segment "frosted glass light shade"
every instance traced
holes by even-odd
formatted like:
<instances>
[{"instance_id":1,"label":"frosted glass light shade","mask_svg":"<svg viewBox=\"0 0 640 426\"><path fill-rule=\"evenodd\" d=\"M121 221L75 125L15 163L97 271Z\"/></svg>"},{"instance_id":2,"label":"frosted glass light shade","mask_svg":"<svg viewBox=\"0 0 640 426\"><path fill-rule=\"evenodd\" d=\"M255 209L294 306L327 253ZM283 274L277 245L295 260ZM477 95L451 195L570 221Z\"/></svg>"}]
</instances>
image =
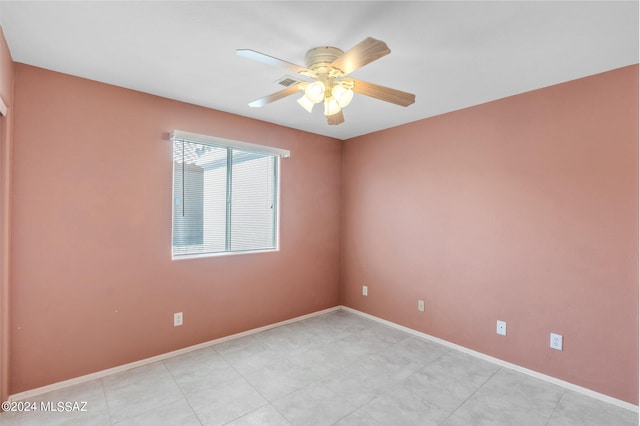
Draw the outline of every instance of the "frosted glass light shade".
<instances>
[{"instance_id":1,"label":"frosted glass light shade","mask_svg":"<svg viewBox=\"0 0 640 426\"><path fill-rule=\"evenodd\" d=\"M340 112L341 108L337 101L332 96L328 96L330 97L325 98L324 107L325 105L324 114L326 116L327 116L335 114L339 112Z\"/></svg>"},{"instance_id":2,"label":"frosted glass light shade","mask_svg":"<svg viewBox=\"0 0 640 426\"><path fill-rule=\"evenodd\" d=\"M310 113L312 112L313 107L315 104L310 100L308 98L305 93L301 98L300 97L297 101L302 107Z\"/></svg>"},{"instance_id":3,"label":"frosted glass light shade","mask_svg":"<svg viewBox=\"0 0 640 426\"><path fill-rule=\"evenodd\" d=\"M315 81L307 86L305 90L305 95L311 102L315 103L319 103L324 99L325 89L324 84L320 81Z\"/></svg>"},{"instance_id":4,"label":"frosted glass light shade","mask_svg":"<svg viewBox=\"0 0 640 426\"><path fill-rule=\"evenodd\" d=\"M340 107L344 108L350 103L353 98L353 91L342 86L338 84L332 88L332 97L336 100Z\"/></svg>"}]
</instances>

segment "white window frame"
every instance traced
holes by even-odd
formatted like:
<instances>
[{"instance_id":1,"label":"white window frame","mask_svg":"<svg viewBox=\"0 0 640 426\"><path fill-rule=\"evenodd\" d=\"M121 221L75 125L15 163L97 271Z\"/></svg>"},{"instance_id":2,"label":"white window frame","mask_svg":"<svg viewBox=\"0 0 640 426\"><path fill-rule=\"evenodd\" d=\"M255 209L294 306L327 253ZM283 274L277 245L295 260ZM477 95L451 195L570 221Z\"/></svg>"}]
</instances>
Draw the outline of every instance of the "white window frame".
<instances>
[{"instance_id":1,"label":"white window frame","mask_svg":"<svg viewBox=\"0 0 640 426\"><path fill-rule=\"evenodd\" d=\"M240 150L263 154L276 155L276 186L275 190L276 194L275 225L275 248L237 251L226 251L206 253L195 253L180 255L174 255L173 246L174 218L173 209L175 209L175 195L172 190L172 214L171 233L172 235L170 247L172 260L180 260L198 258L245 254L269 252L279 251L280 241L280 159L290 157L290 151L285 149L222 138L177 130L170 131L170 139L173 145L176 141L190 142L222 148L236 148ZM174 179L172 173L172 188Z\"/></svg>"}]
</instances>

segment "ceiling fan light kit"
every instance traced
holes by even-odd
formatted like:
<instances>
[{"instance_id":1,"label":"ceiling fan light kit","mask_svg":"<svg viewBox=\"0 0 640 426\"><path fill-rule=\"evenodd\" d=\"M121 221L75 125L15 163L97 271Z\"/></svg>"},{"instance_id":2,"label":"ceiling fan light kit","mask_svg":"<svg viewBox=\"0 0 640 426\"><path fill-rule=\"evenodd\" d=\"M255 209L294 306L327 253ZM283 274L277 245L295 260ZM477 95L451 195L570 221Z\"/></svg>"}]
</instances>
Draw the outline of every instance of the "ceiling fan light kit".
<instances>
[{"instance_id":1,"label":"ceiling fan light kit","mask_svg":"<svg viewBox=\"0 0 640 426\"><path fill-rule=\"evenodd\" d=\"M349 105L354 96L354 92L406 107L415 102L415 95L386 87L344 77L359 68L390 53L390 50L384 42L369 37L364 40L345 53L338 48L327 46L310 49L305 56L305 64L307 68L248 49L239 49L235 51L237 55L272 65L284 67L314 80L312 81L299 81L293 78L288 79L293 82L288 88L248 103L253 107L261 107L267 104L300 91L304 91L303 96L297 100L298 104L311 113L315 104L324 102L324 114L329 125L337 125L345 121L341 110Z\"/></svg>"},{"instance_id":2,"label":"ceiling fan light kit","mask_svg":"<svg viewBox=\"0 0 640 426\"><path fill-rule=\"evenodd\" d=\"M341 111L341 108L337 101L331 96L327 96L325 99L324 104L324 116L328 116L336 114Z\"/></svg>"},{"instance_id":3,"label":"ceiling fan light kit","mask_svg":"<svg viewBox=\"0 0 640 426\"><path fill-rule=\"evenodd\" d=\"M325 92L326 88L322 81L317 81L306 85L305 92L305 96L308 100L314 104L322 101L325 97Z\"/></svg>"},{"instance_id":4,"label":"ceiling fan light kit","mask_svg":"<svg viewBox=\"0 0 640 426\"><path fill-rule=\"evenodd\" d=\"M310 113L312 112L313 106L316 104L310 100L309 99L306 95L306 94L297 100L297 101L302 107Z\"/></svg>"},{"instance_id":5,"label":"ceiling fan light kit","mask_svg":"<svg viewBox=\"0 0 640 426\"><path fill-rule=\"evenodd\" d=\"M337 102L341 108L345 107L350 103L353 98L353 93L352 88L343 86L342 84L337 84L332 87L331 92L333 97Z\"/></svg>"}]
</instances>

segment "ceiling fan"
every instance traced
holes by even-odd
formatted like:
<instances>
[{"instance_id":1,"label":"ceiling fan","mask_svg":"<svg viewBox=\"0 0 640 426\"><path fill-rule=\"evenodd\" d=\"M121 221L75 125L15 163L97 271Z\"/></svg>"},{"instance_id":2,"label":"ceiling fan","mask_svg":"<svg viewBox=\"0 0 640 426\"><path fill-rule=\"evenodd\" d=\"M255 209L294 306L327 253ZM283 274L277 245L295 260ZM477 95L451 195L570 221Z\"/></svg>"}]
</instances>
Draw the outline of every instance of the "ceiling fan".
<instances>
[{"instance_id":1,"label":"ceiling fan","mask_svg":"<svg viewBox=\"0 0 640 426\"><path fill-rule=\"evenodd\" d=\"M382 41L369 37L346 52L334 47L318 47L310 49L305 56L305 67L294 64L250 49L236 49L236 55L251 59L271 65L282 67L312 79L308 81L286 76L278 81L287 88L248 103L252 107L261 107L275 101L294 94L300 91L305 91L298 103L310 113L314 105L322 102L324 106L324 114L329 125L337 125L344 122L343 109L351 102L354 92L406 107L415 102L415 95L402 91L346 77L354 71L390 53L388 46Z\"/></svg>"}]
</instances>

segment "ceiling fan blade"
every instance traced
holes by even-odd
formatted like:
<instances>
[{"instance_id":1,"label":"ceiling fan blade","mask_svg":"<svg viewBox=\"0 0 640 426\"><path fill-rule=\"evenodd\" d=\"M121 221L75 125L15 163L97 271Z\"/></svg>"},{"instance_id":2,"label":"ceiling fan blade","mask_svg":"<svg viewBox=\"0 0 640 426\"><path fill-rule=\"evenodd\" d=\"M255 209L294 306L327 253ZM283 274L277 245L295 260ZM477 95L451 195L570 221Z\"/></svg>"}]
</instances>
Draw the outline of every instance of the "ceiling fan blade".
<instances>
[{"instance_id":1,"label":"ceiling fan blade","mask_svg":"<svg viewBox=\"0 0 640 426\"><path fill-rule=\"evenodd\" d=\"M300 90L298 83L280 91L279 91L266 96L255 100L249 103L249 107L261 107L278 100L296 93Z\"/></svg>"},{"instance_id":2,"label":"ceiling fan blade","mask_svg":"<svg viewBox=\"0 0 640 426\"><path fill-rule=\"evenodd\" d=\"M344 116L342 111L341 109L338 113L328 116L326 116L327 120L328 125L338 125L344 122Z\"/></svg>"},{"instance_id":3,"label":"ceiling fan blade","mask_svg":"<svg viewBox=\"0 0 640 426\"><path fill-rule=\"evenodd\" d=\"M382 41L369 37L364 40L334 60L330 67L339 70L344 75L349 74L357 69L386 55L391 52L387 45Z\"/></svg>"},{"instance_id":4,"label":"ceiling fan blade","mask_svg":"<svg viewBox=\"0 0 640 426\"><path fill-rule=\"evenodd\" d=\"M354 92L399 105L406 107L414 103L415 101L415 95L413 94L383 86L354 79L347 79L354 83L353 90Z\"/></svg>"},{"instance_id":5,"label":"ceiling fan blade","mask_svg":"<svg viewBox=\"0 0 640 426\"><path fill-rule=\"evenodd\" d=\"M272 66L283 67L295 72L306 75L310 75L309 73L313 74L312 71L304 67L279 59L256 51L249 49L236 49L236 55L250 59L267 64Z\"/></svg>"}]
</instances>

